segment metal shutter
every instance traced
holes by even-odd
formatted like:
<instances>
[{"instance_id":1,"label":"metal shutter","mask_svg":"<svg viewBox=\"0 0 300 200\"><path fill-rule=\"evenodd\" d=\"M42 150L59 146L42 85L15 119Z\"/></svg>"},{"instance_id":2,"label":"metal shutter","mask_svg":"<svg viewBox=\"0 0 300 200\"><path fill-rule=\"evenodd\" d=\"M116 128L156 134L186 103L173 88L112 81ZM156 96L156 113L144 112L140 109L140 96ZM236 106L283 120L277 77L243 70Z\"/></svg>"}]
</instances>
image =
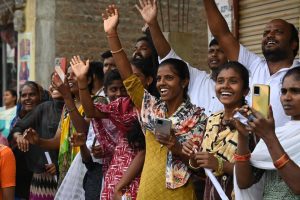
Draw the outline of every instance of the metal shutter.
<instances>
[{"instance_id":1,"label":"metal shutter","mask_svg":"<svg viewBox=\"0 0 300 200\"><path fill-rule=\"evenodd\" d=\"M281 18L289 22L294 24L299 30L300 22L300 0L239 0L239 36L240 42L244 45L250 50L262 56L261 45L262 34L266 23L273 19Z\"/></svg>"}]
</instances>

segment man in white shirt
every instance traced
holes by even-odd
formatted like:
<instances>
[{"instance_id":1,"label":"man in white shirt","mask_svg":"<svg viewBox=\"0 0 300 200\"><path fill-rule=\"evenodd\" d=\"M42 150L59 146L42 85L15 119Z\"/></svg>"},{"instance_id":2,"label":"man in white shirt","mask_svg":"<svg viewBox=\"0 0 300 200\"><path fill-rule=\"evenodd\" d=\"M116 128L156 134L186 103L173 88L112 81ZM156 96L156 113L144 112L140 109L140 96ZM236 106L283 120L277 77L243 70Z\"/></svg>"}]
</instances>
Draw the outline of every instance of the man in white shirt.
<instances>
[{"instance_id":1,"label":"man in white shirt","mask_svg":"<svg viewBox=\"0 0 300 200\"><path fill-rule=\"evenodd\" d=\"M282 107L280 103L280 96L281 80L284 75L290 68L300 64L298 60L294 60L299 48L299 41L298 32L294 25L287 22L281 19L276 19L269 22L266 26L263 34L262 43L262 47L264 58L261 58L257 55L249 51L236 40L230 31L225 20L219 11L214 1L212 0L203 0L207 16L209 27L214 37L218 40L221 47L224 51L228 59L232 61L238 61L244 65L250 72L250 87L254 84L266 84L270 86L270 103L272 107L274 115L276 128L283 125L289 120L289 117L285 115ZM248 100L252 100L250 96Z\"/></svg>"},{"instance_id":2,"label":"man in white shirt","mask_svg":"<svg viewBox=\"0 0 300 200\"><path fill-rule=\"evenodd\" d=\"M215 89L215 83L217 68L228 61L224 53L219 46L217 40L212 40L209 46L208 57L208 66L210 67L211 73L209 74L205 71L200 70L191 66L187 63L189 69L190 75L190 79L188 91L192 103L200 107L205 109L205 114L208 116L219 111L223 110L223 105L221 104L216 96ZM160 63L165 59L174 58L182 60L174 51L170 46L168 42L165 38L159 26L157 19L157 5L153 3L149 2L145 4L140 4L139 10L145 22L148 24L154 45L157 51L159 58Z\"/></svg>"}]
</instances>

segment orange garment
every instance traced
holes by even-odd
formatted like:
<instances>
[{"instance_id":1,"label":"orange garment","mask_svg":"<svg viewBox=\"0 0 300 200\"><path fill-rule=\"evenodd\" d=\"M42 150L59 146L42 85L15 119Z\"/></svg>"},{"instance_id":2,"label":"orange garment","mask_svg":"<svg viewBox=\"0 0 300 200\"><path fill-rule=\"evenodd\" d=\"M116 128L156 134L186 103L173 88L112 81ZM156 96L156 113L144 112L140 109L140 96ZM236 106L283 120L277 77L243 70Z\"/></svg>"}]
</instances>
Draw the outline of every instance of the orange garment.
<instances>
[{"instance_id":1,"label":"orange garment","mask_svg":"<svg viewBox=\"0 0 300 200\"><path fill-rule=\"evenodd\" d=\"M4 188L13 187L17 184L15 182L16 178L16 162L13 153L9 147L5 146L0 144L0 200L2 200L2 189Z\"/></svg>"}]
</instances>

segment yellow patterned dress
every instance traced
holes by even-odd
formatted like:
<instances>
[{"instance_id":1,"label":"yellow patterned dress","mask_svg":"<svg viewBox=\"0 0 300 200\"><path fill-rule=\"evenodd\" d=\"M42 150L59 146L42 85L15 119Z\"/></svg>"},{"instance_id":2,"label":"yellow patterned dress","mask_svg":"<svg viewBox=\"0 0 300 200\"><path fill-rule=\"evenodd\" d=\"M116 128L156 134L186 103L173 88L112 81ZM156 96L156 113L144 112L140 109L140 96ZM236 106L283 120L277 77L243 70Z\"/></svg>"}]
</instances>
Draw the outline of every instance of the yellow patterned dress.
<instances>
[{"instance_id":1,"label":"yellow patterned dress","mask_svg":"<svg viewBox=\"0 0 300 200\"><path fill-rule=\"evenodd\" d=\"M219 112L212 115L208 118L205 132L202 144L202 151L213 153L215 156L219 157L225 161L232 163L234 163L234 154L237 148L238 131L228 126L221 126L222 121L224 112ZM226 194L229 198L232 196L233 184L233 180L231 175L227 174L216 175L216 176ZM206 181L204 197L205 200L219 200L220 198L212 183L208 177Z\"/></svg>"},{"instance_id":2,"label":"yellow patterned dress","mask_svg":"<svg viewBox=\"0 0 300 200\"><path fill-rule=\"evenodd\" d=\"M161 117L165 118L166 107L164 103L150 95L143 87L138 77L134 75L123 81L128 93L135 105L140 111L140 119L142 127L145 133L146 145L146 155L137 197L138 200L166 200L170 199L183 200L192 200L196 198L193 185L190 179L191 173L185 164L179 159L172 155L165 146L162 146L156 139L154 133L154 127L155 117ZM181 143L189 139L197 137L202 139L206 116L203 114L202 110L193 106L188 100L183 103L171 117L177 140Z\"/></svg>"}]
</instances>

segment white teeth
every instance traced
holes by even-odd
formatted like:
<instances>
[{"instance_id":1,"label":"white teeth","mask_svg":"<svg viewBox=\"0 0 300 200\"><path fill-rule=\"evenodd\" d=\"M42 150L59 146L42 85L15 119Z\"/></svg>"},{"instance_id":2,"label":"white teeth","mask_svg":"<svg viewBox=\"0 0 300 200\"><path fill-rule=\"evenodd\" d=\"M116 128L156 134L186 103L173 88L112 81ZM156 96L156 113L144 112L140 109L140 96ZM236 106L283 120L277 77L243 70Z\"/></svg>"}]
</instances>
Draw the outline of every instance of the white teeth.
<instances>
[{"instance_id":1,"label":"white teeth","mask_svg":"<svg viewBox=\"0 0 300 200\"><path fill-rule=\"evenodd\" d=\"M276 42L274 41L269 41L267 42L268 46L270 44L276 44Z\"/></svg>"},{"instance_id":2,"label":"white teeth","mask_svg":"<svg viewBox=\"0 0 300 200\"><path fill-rule=\"evenodd\" d=\"M211 61L212 64L216 64L218 62L216 61Z\"/></svg>"},{"instance_id":3,"label":"white teeth","mask_svg":"<svg viewBox=\"0 0 300 200\"><path fill-rule=\"evenodd\" d=\"M229 92L221 92L221 95L230 96L233 94Z\"/></svg>"},{"instance_id":4,"label":"white teeth","mask_svg":"<svg viewBox=\"0 0 300 200\"><path fill-rule=\"evenodd\" d=\"M167 89L160 89L160 92L163 93L167 92L169 90Z\"/></svg>"}]
</instances>

